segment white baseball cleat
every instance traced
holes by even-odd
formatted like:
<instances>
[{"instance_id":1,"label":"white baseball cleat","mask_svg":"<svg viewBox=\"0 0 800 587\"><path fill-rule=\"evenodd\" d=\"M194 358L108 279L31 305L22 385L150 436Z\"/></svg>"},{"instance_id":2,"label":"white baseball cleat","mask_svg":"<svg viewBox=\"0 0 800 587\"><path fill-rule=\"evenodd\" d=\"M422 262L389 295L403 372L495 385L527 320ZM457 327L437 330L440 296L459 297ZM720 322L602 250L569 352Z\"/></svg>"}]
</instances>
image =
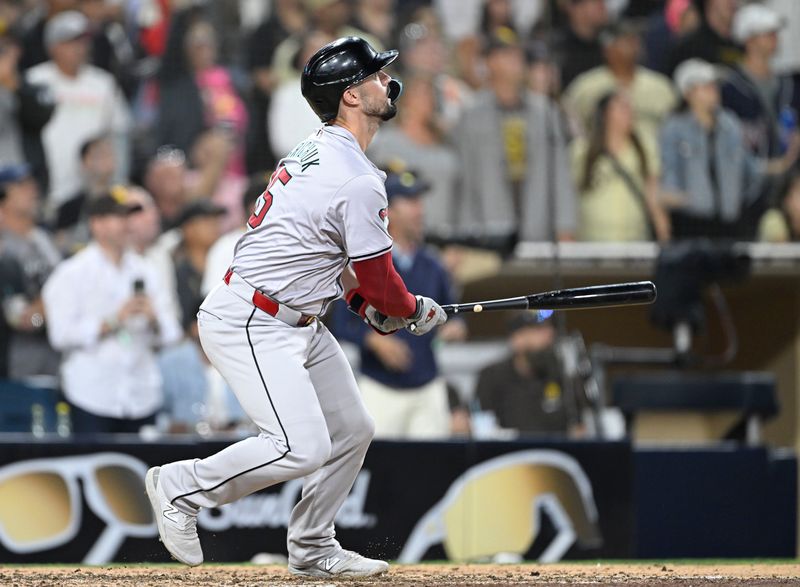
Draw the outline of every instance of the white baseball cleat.
<instances>
[{"instance_id":1,"label":"white baseball cleat","mask_svg":"<svg viewBox=\"0 0 800 587\"><path fill-rule=\"evenodd\" d=\"M161 490L158 481L160 467L153 467L147 471L145 481L146 491L153 509L161 541L175 559L189 566L197 566L203 562L203 555L196 529L197 516L185 514L173 506Z\"/></svg>"},{"instance_id":2,"label":"white baseball cleat","mask_svg":"<svg viewBox=\"0 0 800 587\"><path fill-rule=\"evenodd\" d=\"M336 576L351 577L363 577L379 575L389 570L389 564L383 561L367 558L353 551L339 549L336 553L308 567L297 567L290 564L288 568L291 573L296 575L316 577L332 577Z\"/></svg>"}]
</instances>

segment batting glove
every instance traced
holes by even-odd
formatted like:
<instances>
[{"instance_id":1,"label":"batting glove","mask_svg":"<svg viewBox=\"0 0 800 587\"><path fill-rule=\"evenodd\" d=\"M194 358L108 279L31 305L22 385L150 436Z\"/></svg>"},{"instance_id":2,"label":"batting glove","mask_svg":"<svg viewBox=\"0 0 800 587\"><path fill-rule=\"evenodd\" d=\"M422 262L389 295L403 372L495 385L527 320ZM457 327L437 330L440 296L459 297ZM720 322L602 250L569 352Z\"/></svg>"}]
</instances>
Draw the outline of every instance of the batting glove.
<instances>
[{"instance_id":1,"label":"batting glove","mask_svg":"<svg viewBox=\"0 0 800 587\"><path fill-rule=\"evenodd\" d=\"M400 317L390 317L383 314L369 304L365 311L365 321L374 329L383 334L390 334L408 325L410 320Z\"/></svg>"},{"instance_id":2,"label":"batting glove","mask_svg":"<svg viewBox=\"0 0 800 587\"><path fill-rule=\"evenodd\" d=\"M417 305L415 313L407 319L407 324L406 329L412 333L419 336L426 334L432 330L436 326L443 324L447 321L447 315L438 303L430 298L416 295Z\"/></svg>"}]
</instances>

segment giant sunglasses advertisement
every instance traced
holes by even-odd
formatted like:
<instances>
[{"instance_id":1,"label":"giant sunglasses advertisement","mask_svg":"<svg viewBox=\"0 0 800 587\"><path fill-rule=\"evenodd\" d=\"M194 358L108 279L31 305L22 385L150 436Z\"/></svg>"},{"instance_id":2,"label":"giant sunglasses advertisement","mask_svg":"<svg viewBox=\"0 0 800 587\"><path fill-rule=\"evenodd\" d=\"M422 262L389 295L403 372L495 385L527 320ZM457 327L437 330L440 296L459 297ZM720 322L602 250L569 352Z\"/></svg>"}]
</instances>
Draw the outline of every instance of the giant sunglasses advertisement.
<instances>
[{"instance_id":1,"label":"giant sunglasses advertisement","mask_svg":"<svg viewBox=\"0 0 800 587\"><path fill-rule=\"evenodd\" d=\"M667 548L672 556L692 556L695 551L716 543L749 556L792 556L796 526L796 458L776 459L766 450L661 452L633 451L626 442L375 442L336 520L337 538L346 546L370 556L410 563L424 560L499 561L621 558L656 557ZM102 564L113 562L166 562L168 555L158 542L156 527L144 490L144 474L150 465L216 453L224 443L187 441L158 444L0 443L0 563L47 562ZM286 529L292 509L301 495L301 478L266 489L216 509L200 511L198 530L207 562L248 561L259 554L286 555ZM734 481L731 475L746 485L739 499L709 499ZM723 552L696 551L708 556L728 556ZM709 537L719 527L720 537Z\"/></svg>"}]
</instances>

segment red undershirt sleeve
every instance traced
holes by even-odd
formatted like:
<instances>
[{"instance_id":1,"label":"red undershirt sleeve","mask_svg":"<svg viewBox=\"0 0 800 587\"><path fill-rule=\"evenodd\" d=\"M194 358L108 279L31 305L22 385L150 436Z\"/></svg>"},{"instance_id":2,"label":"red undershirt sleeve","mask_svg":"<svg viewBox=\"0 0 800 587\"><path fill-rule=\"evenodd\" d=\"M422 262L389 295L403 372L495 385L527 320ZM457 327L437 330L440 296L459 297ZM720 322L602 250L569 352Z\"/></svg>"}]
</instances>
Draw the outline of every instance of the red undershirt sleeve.
<instances>
[{"instance_id":1,"label":"red undershirt sleeve","mask_svg":"<svg viewBox=\"0 0 800 587\"><path fill-rule=\"evenodd\" d=\"M382 255L361 261L351 263L359 283L359 288L354 291L380 312L388 316L397 317L410 317L416 310L416 298L407 289L402 279L395 269L392 261L391 252L387 252Z\"/></svg>"}]
</instances>

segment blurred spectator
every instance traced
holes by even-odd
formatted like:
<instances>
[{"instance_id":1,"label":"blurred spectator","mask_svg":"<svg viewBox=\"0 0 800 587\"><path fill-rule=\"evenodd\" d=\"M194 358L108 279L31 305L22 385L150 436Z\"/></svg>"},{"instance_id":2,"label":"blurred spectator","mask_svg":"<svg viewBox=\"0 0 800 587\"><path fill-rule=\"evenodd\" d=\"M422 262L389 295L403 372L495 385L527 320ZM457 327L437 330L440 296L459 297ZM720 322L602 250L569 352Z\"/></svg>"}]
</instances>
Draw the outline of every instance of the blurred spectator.
<instances>
[{"instance_id":1,"label":"blurred spectator","mask_svg":"<svg viewBox=\"0 0 800 587\"><path fill-rule=\"evenodd\" d=\"M454 140L461 154L462 188L458 195L458 224L460 232L508 242L516 236L523 240L538 241L573 237L576 226L576 204L562 132L555 107L546 97L526 92L524 54L511 30L500 36L493 37L488 46L486 58L490 87L478 95L474 105L465 111Z\"/></svg>"},{"instance_id":2,"label":"blurred spectator","mask_svg":"<svg viewBox=\"0 0 800 587\"><path fill-rule=\"evenodd\" d=\"M89 200L109 193L112 188L116 167L116 158L111 140L106 136L92 137L81 145L80 152L82 188L58 207L54 228L57 232L57 240L60 250L68 256L87 244L90 239L86 207Z\"/></svg>"},{"instance_id":3,"label":"blurred spectator","mask_svg":"<svg viewBox=\"0 0 800 587\"><path fill-rule=\"evenodd\" d=\"M297 144L307 138L320 124L319 119L305 100L301 91L300 76L305 65L314 53L324 45L335 39L322 31L313 31L303 37L300 48L293 64L293 77L282 80L278 85L273 94L268 115L269 142L272 152L279 158L286 156Z\"/></svg>"},{"instance_id":4,"label":"blurred spectator","mask_svg":"<svg viewBox=\"0 0 800 587\"><path fill-rule=\"evenodd\" d=\"M232 144L234 151L229 155L225 172L229 175L241 176L245 174L244 147L248 121L247 110L234 85L231 73L225 68L217 64L217 38L213 26L197 10L185 10L175 15L172 22L167 50L159 74L159 112L156 133L160 145L173 144L188 154L203 133L212 129L226 136Z\"/></svg>"},{"instance_id":5,"label":"blurred spectator","mask_svg":"<svg viewBox=\"0 0 800 587\"><path fill-rule=\"evenodd\" d=\"M49 207L53 210L81 189L79 149L86 140L104 134L111 136L115 142L118 178L126 176L128 167L127 134L129 130L128 110L123 97L113 78L106 72L87 63L88 45L88 21L80 12L68 11L55 16L48 22L44 40L53 60L38 65L26 71L29 82L44 85L53 93L56 103L55 113L43 130L42 135L50 177Z\"/></svg>"},{"instance_id":6,"label":"blurred spectator","mask_svg":"<svg viewBox=\"0 0 800 587\"><path fill-rule=\"evenodd\" d=\"M638 136L654 144L657 140L660 126L665 118L676 106L677 100L670 80L664 76L638 65L641 52L641 43L638 29L628 20L604 29L600 37L606 64L586 72L577 77L565 91L564 99L567 110L578 117L583 129L588 133L599 99L613 90L624 90L630 98L634 111L634 120Z\"/></svg>"},{"instance_id":7,"label":"blurred spectator","mask_svg":"<svg viewBox=\"0 0 800 587\"><path fill-rule=\"evenodd\" d=\"M590 241L642 241L656 239L663 242L669 239L669 221L666 213L658 202L659 157L655 143L648 138L642 137L634 130L632 105L626 93L617 91L606 94L597 104L591 133L587 139L577 138L572 146L573 175L580 194L580 220L579 239Z\"/></svg>"},{"instance_id":8,"label":"blurred spectator","mask_svg":"<svg viewBox=\"0 0 800 587\"><path fill-rule=\"evenodd\" d=\"M767 211L761 219L759 225L758 237L760 241L776 243L796 242L800 241L800 172L796 171L788 182L788 186L778 206Z\"/></svg>"},{"instance_id":9,"label":"blurred spectator","mask_svg":"<svg viewBox=\"0 0 800 587\"><path fill-rule=\"evenodd\" d=\"M477 89L483 86L485 82L485 74L482 59L482 51L488 39L496 34L501 29L508 29L521 37L521 31L516 28L512 15L512 0L484 0L481 9L480 25L475 33L459 39L456 45L456 56L461 76L470 86Z\"/></svg>"},{"instance_id":10,"label":"blurred spectator","mask_svg":"<svg viewBox=\"0 0 800 587\"><path fill-rule=\"evenodd\" d=\"M745 55L742 63L736 66L721 86L722 105L735 113L741 122L746 146L752 153L761 158L778 157L785 152L791 140L789 134L797 133L797 114L800 109L800 91L790 76L777 76L774 72L771 63L777 49L778 32L785 24L781 16L769 8L755 3L739 9L734 20L733 31L735 39L745 47Z\"/></svg>"},{"instance_id":11,"label":"blurred spectator","mask_svg":"<svg viewBox=\"0 0 800 587\"><path fill-rule=\"evenodd\" d=\"M449 57L448 48L442 36L439 23L434 12L428 7L420 7L412 13L410 21L402 30L399 37L399 59L403 72L403 82L410 75L431 76L434 85L435 93L436 113L439 127L445 131L451 130L458 122L464 108L470 101L472 93L463 80L449 73Z\"/></svg>"},{"instance_id":12,"label":"blurred spectator","mask_svg":"<svg viewBox=\"0 0 800 587\"><path fill-rule=\"evenodd\" d=\"M164 229L170 229L176 226L176 222L181 211L188 202L200 198L209 199L214 193L221 180L224 166L232 144L225 135L216 131L209 131L200 140L202 151L198 161L203 166L191 171L187 168L186 156L183 151L172 145L165 145L159 148L152 160L148 163L145 175L145 188L153 196L159 211Z\"/></svg>"},{"instance_id":13,"label":"blurred spectator","mask_svg":"<svg viewBox=\"0 0 800 587\"><path fill-rule=\"evenodd\" d=\"M77 10L79 0L45 0L37 2L30 12L21 19L22 37L22 45L23 51L19 67L23 71L47 61L50 56L45 38L45 30L48 23L55 16L63 12Z\"/></svg>"},{"instance_id":14,"label":"blurred spectator","mask_svg":"<svg viewBox=\"0 0 800 587\"><path fill-rule=\"evenodd\" d=\"M300 34L306 27L306 17L302 7L302 0L274 0L269 19L254 30L248 42L247 55L247 65L253 86L252 93L251 123L248 135L247 152L248 171L252 173L273 168L277 157L271 151L268 139L269 133L267 114L270 107L271 96L278 83L277 77L271 66L276 48L285 39L291 35Z\"/></svg>"},{"instance_id":15,"label":"blurred spectator","mask_svg":"<svg viewBox=\"0 0 800 587\"><path fill-rule=\"evenodd\" d=\"M562 83L565 88L580 74L603 64L603 54L599 39L600 32L608 22L608 13L604 0L560 0L559 5L566 14L567 20L563 29L556 31L555 48L557 61L560 65Z\"/></svg>"},{"instance_id":16,"label":"blurred spectator","mask_svg":"<svg viewBox=\"0 0 800 587\"><path fill-rule=\"evenodd\" d=\"M361 378L359 384L366 407L375 421L376 438L429 438L444 437L449 434L450 424L447 387L439 373L433 351L434 333L418 337L402 329L389 336L376 333L348 311L344 304L338 304L334 311L334 324L338 337L358 345L361 355ZM423 246L424 203L422 197L428 186L412 173L407 171L399 174L389 173L386 180L387 195L389 199L388 228L393 240L392 258L396 269L410 289L422 295L430 296L444 304L453 302L449 276L437 258ZM444 340L461 340L466 334L463 322L451 319L435 335Z\"/></svg>"},{"instance_id":17,"label":"blurred spectator","mask_svg":"<svg viewBox=\"0 0 800 587\"><path fill-rule=\"evenodd\" d=\"M700 24L700 18L699 13L693 0L667 0L663 9L652 14L647 21L646 32L643 39L645 47L645 65L650 69L665 74L670 72L669 56L672 49L683 37L696 30Z\"/></svg>"},{"instance_id":18,"label":"blurred spectator","mask_svg":"<svg viewBox=\"0 0 800 587\"><path fill-rule=\"evenodd\" d=\"M346 0L301 0L309 20L307 29L319 31L333 39L346 36L357 36L363 38L378 51L382 50L383 46L377 38L349 24L351 20L352 13L350 3ZM302 46L303 36L295 34L282 41L275 51L272 66L272 70L278 83L292 79L295 75L294 66L296 57Z\"/></svg>"},{"instance_id":19,"label":"blurred spectator","mask_svg":"<svg viewBox=\"0 0 800 587\"><path fill-rule=\"evenodd\" d=\"M0 31L0 161L9 164L26 162L30 164L32 173L43 189L47 186L47 168L40 135L42 128L46 125L53 113L54 105L49 92L44 91L37 85L29 83L19 76L18 67L21 51L17 38Z\"/></svg>"},{"instance_id":20,"label":"blurred spectator","mask_svg":"<svg viewBox=\"0 0 800 587\"><path fill-rule=\"evenodd\" d=\"M20 54L20 49L12 37L0 36L0 161L6 164L22 164L25 160L22 139L22 135L18 119L18 106L16 94L20 82L17 70L17 66Z\"/></svg>"},{"instance_id":21,"label":"blurred spectator","mask_svg":"<svg viewBox=\"0 0 800 587\"><path fill-rule=\"evenodd\" d=\"M46 375L55 379L58 374L59 358L48 342L41 293L43 284L60 260L60 256L49 234L37 226L39 207L39 195L37 185L27 166L23 165L0 166L0 253L7 259L11 259L19 265L21 281L13 296L4 297L3 307L5 319L12 332L9 348L9 377L15 379Z\"/></svg>"},{"instance_id":22,"label":"blurred spectator","mask_svg":"<svg viewBox=\"0 0 800 587\"><path fill-rule=\"evenodd\" d=\"M89 29L92 39L91 56L92 64L112 74L127 98L131 98L137 88L137 80L135 72L137 65L137 48L129 37L122 22L124 3L114 0L79 0L77 7L87 18L89 22Z\"/></svg>"},{"instance_id":23,"label":"blurred spectator","mask_svg":"<svg viewBox=\"0 0 800 587\"><path fill-rule=\"evenodd\" d=\"M92 200L88 209L93 240L87 248L58 266L44 286L43 299L49 326L48 333L52 345L65 354L61 369L63 390L72 407L73 429L76 433L137 432L142 425L154 422L154 413L162 403L161 378L157 367L154 349L178 341L181 335L180 326L169 313L163 284L158 282L152 266L128 248L128 216L140 209L108 195Z\"/></svg>"},{"instance_id":24,"label":"blurred spectator","mask_svg":"<svg viewBox=\"0 0 800 587\"><path fill-rule=\"evenodd\" d=\"M241 206L241 197L247 186L247 177L238 173L231 173L228 163L233 153L233 144L230 137L226 132L218 130L210 130L199 136L192 149L191 154L192 169L187 173L187 179L189 192L200 198L209 198L223 208L224 214L222 221L223 230L229 230L244 223Z\"/></svg>"},{"instance_id":25,"label":"blurred spectator","mask_svg":"<svg viewBox=\"0 0 800 587\"><path fill-rule=\"evenodd\" d=\"M202 295L207 295L222 279L231 264L237 242L247 229L244 221L241 225L231 230L219 238L213 245L208 252L201 288ZM247 218L252 215L257 198L267 189L267 182L263 176L256 174L251 180L243 196L242 207Z\"/></svg>"},{"instance_id":26,"label":"blurred spectator","mask_svg":"<svg viewBox=\"0 0 800 587\"><path fill-rule=\"evenodd\" d=\"M459 68L462 78L472 87L476 89L482 87L485 82L482 59L482 51L487 38L495 33L498 28L510 28L522 37L526 37L533 26L541 17L545 10L546 0L435 0L433 4L436 9L447 39L454 45Z\"/></svg>"},{"instance_id":27,"label":"blurred spectator","mask_svg":"<svg viewBox=\"0 0 800 587\"><path fill-rule=\"evenodd\" d=\"M700 14L701 22L699 27L679 40L670 53L669 58L668 73L672 75L678 65L690 58L698 58L713 64L732 66L740 62L743 56L741 46L734 40L732 35L733 19L739 4L738 0L693 0Z\"/></svg>"},{"instance_id":28,"label":"blurred spectator","mask_svg":"<svg viewBox=\"0 0 800 587\"><path fill-rule=\"evenodd\" d=\"M125 197L131 204L140 206L141 210L137 213L129 216L128 227L131 247L135 253L141 256L152 265L159 283L167 294L169 312L177 322L181 320L181 311L177 299L177 291L175 267L172 255L179 242L180 236L175 229L162 235L161 228L161 218L152 196L139 186L128 186L125 190Z\"/></svg>"},{"instance_id":29,"label":"blurred spectator","mask_svg":"<svg viewBox=\"0 0 800 587\"><path fill-rule=\"evenodd\" d=\"M772 9L786 19L786 25L780 34L778 47L775 58L771 61L776 73L800 75L800 4L795 0L764 0L763 4Z\"/></svg>"},{"instance_id":30,"label":"blurred spectator","mask_svg":"<svg viewBox=\"0 0 800 587\"><path fill-rule=\"evenodd\" d=\"M493 415L494 424L500 428L516 430L523 435L557 435L564 436L571 432L576 424L577 409L563 393L564 381L562 369L554 348L556 332L548 311L519 313L510 323L508 342L511 354L508 358L484 368L480 372L475 394L481 411ZM472 428L477 428L474 414Z\"/></svg>"},{"instance_id":31,"label":"blurred spectator","mask_svg":"<svg viewBox=\"0 0 800 587\"><path fill-rule=\"evenodd\" d=\"M544 96L553 100L557 100L561 93L561 79L559 69L553 58L552 53L545 42L539 40L528 44L526 51L528 66L528 87L531 92Z\"/></svg>"},{"instance_id":32,"label":"blurred spectator","mask_svg":"<svg viewBox=\"0 0 800 587\"><path fill-rule=\"evenodd\" d=\"M392 42L392 38L395 24L394 15L396 11L396 0L355 0L352 21L354 27L365 32L375 38L384 46L389 46Z\"/></svg>"},{"instance_id":33,"label":"blurred spectator","mask_svg":"<svg viewBox=\"0 0 800 587\"><path fill-rule=\"evenodd\" d=\"M713 66L699 59L691 59L680 65L675 73L675 83L686 102L686 108L669 118L663 127L660 142L662 162L662 198L672 209L672 233L675 238L700 236L737 238L750 229L743 221L742 212L757 197L765 175L785 173L796 160L800 144L794 142L790 150L780 159L758 160L746 149L740 123L732 114L720 108L720 93L717 84L717 75Z\"/></svg>"},{"instance_id":34,"label":"blurred spectator","mask_svg":"<svg viewBox=\"0 0 800 587\"><path fill-rule=\"evenodd\" d=\"M226 211L207 200L200 199L191 202L183 209L177 223L182 238L173 253L177 297L181 312L181 323L186 337L180 344L164 351L158 361L163 378L166 402L164 408L169 418L171 432L187 432L209 418L205 401L208 393L207 363L200 347L196 316L205 295L201 288L209 248L220 236L220 218Z\"/></svg>"},{"instance_id":35,"label":"blurred spectator","mask_svg":"<svg viewBox=\"0 0 800 587\"><path fill-rule=\"evenodd\" d=\"M208 251L220 236L220 217L225 213L224 209L206 200L199 199L187 204L179 217L177 224L181 234L181 240L173 255L175 267L178 300L181 310L181 322L185 332L197 338L196 314L205 296L201 288L202 280L205 270Z\"/></svg>"},{"instance_id":36,"label":"blurred spectator","mask_svg":"<svg viewBox=\"0 0 800 587\"><path fill-rule=\"evenodd\" d=\"M420 74L404 77L403 107L399 111L397 124L384 126L377 135L369 150L370 159L380 167L400 171L402 167L408 167L418 172L421 180L430 185L430 191L426 200L424 220L426 233L438 236L448 236L454 232L456 212L455 192L460 173L458 156L452 146L447 143L443 132L438 123L434 82L430 76Z\"/></svg>"}]
</instances>

